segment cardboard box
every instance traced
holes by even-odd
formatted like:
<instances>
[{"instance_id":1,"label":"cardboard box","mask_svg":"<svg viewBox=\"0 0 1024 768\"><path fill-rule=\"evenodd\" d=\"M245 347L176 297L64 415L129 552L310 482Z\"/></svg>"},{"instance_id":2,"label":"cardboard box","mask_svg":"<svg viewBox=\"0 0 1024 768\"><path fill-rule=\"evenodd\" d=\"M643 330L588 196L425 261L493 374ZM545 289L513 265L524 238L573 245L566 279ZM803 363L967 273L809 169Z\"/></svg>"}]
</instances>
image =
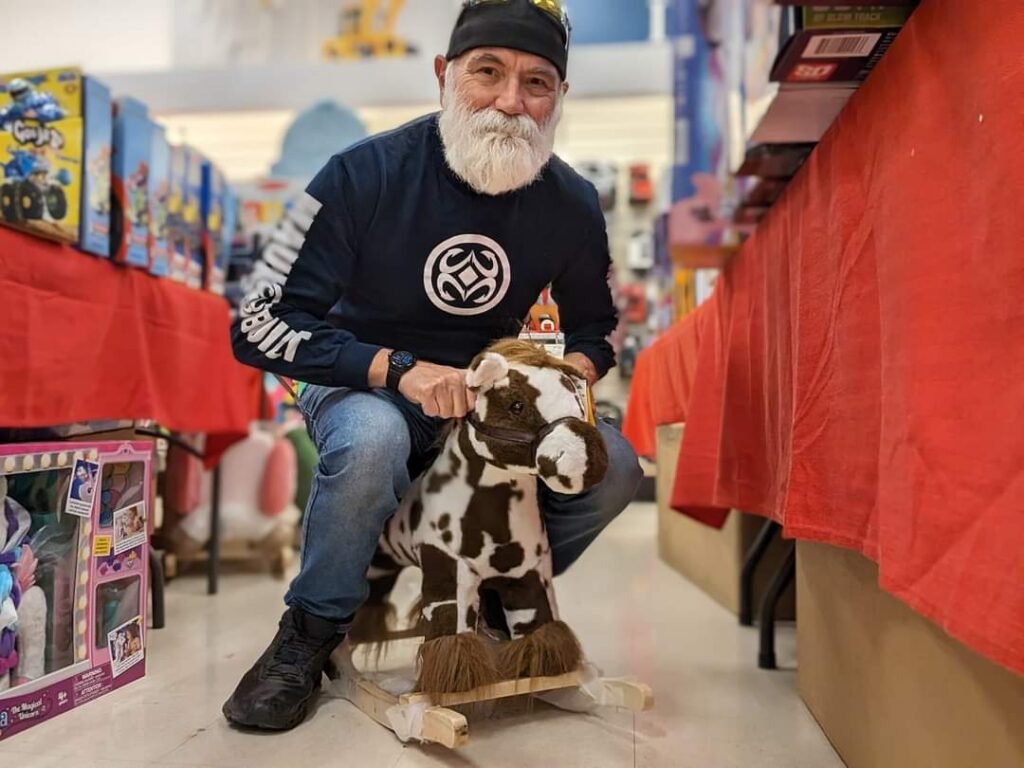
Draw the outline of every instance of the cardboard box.
<instances>
[{"instance_id":1,"label":"cardboard box","mask_svg":"<svg viewBox=\"0 0 1024 768\"><path fill-rule=\"evenodd\" d=\"M151 274L162 277L170 274L170 251L168 227L170 187L170 147L166 138L165 130L159 125L152 125L151 161L149 180L149 267Z\"/></svg>"},{"instance_id":2,"label":"cardboard box","mask_svg":"<svg viewBox=\"0 0 1024 768\"><path fill-rule=\"evenodd\" d=\"M18 554L17 567L0 559L6 582L19 581L17 601L6 595L0 618L0 629L16 651L17 657L0 646L0 741L4 742L30 727L53 718L145 676L148 587L148 536L152 511L152 445L139 442L75 442L0 446L0 499L8 519L18 523L1 529L2 551Z\"/></svg>"},{"instance_id":3,"label":"cardboard box","mask_svg":"<svg viewBox=\"0 0 1024 768\"><path fill-rule=\"evenodd\" d=\"M877 566L857 553L811 542L799 542L797 584L798 601L799 681L802 697L849 768L1008 768L1024 765L1024 679L984 659L943 632L940 628L879 588Z\"/></svg>"},{"instance_id":4,"label":"cardboard box","mask_svg":"<svg viewBox=\"0 0 1024 768\"><path fill-rule=\"evenodd\" d=\"M805 83L844 82L863 81L886 53L913 11L912 7L831 5L792 9L786 12L791 15L794 32L781 51L772 70L771 79L777 82Z\"/></svg>"},{"instance_id":5,"label":"cardboard box","mask_svg":"<svg viewBox=\"0 0 1024 768\"><path fill-rule=\"evenodd\" d=\"M225 286L228 254L224 241L225 217L225 196L227 192L227 186L221 171L210 160L204 160L202 167L201 215L203 227L202 232L202 243L205 256L205 268L204 289L223 296Z\"/></svg>"},{"instance_id":6,"label":"cardboard box","mask_svg":"<svg viewBox=\"0 0 1024 768\"><path fill-rule=\"evenodd\" d=\"M734 511L720 530L716 530L671 509L670 504L684 428L681 424L657 427L657 468L658 546L661 559L732 613L739 613L740 578L745 555L766 521L762 518ZM755 612L774 575L781 566L786 554L786 545L777 539L768 550L756 574L752 590ZM781 601L776 616L783 621L795 617L795 602L791 590Z\"/></svg>"},{"instance_id":7,"label":"cardboard box","mask_svg":"<svg viewBox=\"0 0 1024 768\"><path fill-rule=\"evenodd\" d=\"M188 159L186 147L175 145L170 148L170 169L167 225L168 229L169 274L172 279L179 282L187 282L188 271L189 251L184 216Z\"/></svg>"},{"instance_id":8,"label":"cardboard box","mask_svg":"<svg viewBox=\"0 0 1024 768\"><path fill-rule=\"evenodd\" d=\"M760 177L766 179L790 179L796 174L809 157L816 145L807 143L801 144L763 144L749 147L743 163L737 172L738 176Z\"/></svg>"},{"instance_id":9,"label":"cardboard box","mask_svg":"<svg viewBox=\"0 0 1024 768\"><path fill-rule=\"evenodd\" d=\"M0 223L44 237L73 244L88 252L104 257L109 255L110 210L109 185L112 128L109 90L99 81L86 77L76 67L0 76Z\"/></svg>"},{"instance_id":10,"label":"cardboard box","mask_svg":"<svg viewBox=\"0 0 1024 768\"><path fill-rule=\"evenodd\" d=\"M124 97L114 103L113 200L111 250L113 259L119 263L149 269L149 184L153 125L146 105L134 99Z\"/></svg>"},{"instance_id":11,"label":"cardboard box","mask_svg":"<svg viewBox=\"0 0 1024 768\"><path fill-rule=\"evenodd\" d=\"M186 260L186 283L191 287L198 289L203 287L205 276L205 258L202 240L203 225L202 208L202 170L204 159L199 151L191 147L185 147L185 167L183 213L184 249Z\"/></svg>"},{"instance_id":12,"label":"cardboard box","mask_svg":"<svg viewBox=\"0 0 1024 768\"><path fill-rule=\"evenodd\" d=\"M815 144L819 142L858 88L852 84L825 85L815 84L784 84L780 88L751 135L750 143L754 145L765 144Z\"/></svg>"}]
</instances>

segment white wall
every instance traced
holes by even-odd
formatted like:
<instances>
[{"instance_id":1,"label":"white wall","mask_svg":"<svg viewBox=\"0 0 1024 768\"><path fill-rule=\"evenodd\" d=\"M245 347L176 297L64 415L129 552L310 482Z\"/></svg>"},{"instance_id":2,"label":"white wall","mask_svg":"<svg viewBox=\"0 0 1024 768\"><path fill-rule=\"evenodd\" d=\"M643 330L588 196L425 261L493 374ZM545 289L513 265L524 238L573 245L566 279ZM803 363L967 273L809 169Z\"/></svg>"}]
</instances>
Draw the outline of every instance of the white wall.
<instances>
[{"instance_id":1,"label":"white wall","mask_svg":"<svg viewBox=\"0 0 1024 768\"><path fill-rule=\"evenodd\" d=\"M79 64L89 71L98 73L129 70L148 71L169 68L172 62L171 10L172 0L44 0L0 0L0 73Z\"/></svg>"}]
</instances>

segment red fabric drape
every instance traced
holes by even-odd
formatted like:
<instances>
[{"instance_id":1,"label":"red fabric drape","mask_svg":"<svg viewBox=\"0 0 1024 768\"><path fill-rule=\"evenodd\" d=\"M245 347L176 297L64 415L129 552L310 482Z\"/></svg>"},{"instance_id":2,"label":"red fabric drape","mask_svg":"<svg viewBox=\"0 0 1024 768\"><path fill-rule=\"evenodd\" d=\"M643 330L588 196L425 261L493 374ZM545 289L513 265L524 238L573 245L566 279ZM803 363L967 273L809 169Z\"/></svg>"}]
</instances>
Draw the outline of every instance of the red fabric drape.
<instances>
[{"instance_id":1,"label":"red fabric drape","mask_svg":"<svg viewBox=\"0 0 1024 768\"><path fill-rule=\"evenodd\" d=\"M247 433L250 420L257 418L262 375L235 362L230 346L228 307L224 299L76 252L72 249L0 228L0 426L19 428L111 419L154 419L171 430L215 434L223 444Z\"/></svg>"},{"instance_id":2,"label":"red fabric drape","mask_svg":"<svg viewBox=\"0 0 1024 768\"><path fill-rule=\"evenodd\" d=\"M703 334L673 504L708 520L707 508L742 508L783 521L787 535L855 548L879 562L882 586L991 659L1024 674L1024 258L1024 223L1019 196L1024 180L1024 62L1020 54L1024 6L1016 0L991 0L982 13L968 0L925 0L878 69L851 102L795 181L724 275L718 289L714 328Z\"/></svg>"},{"instance_id":3,"label":"red fabric drape","mask_svg":"<svg viewBox=\"0 0 1024 768\"><path fill-rule=\"evenodd\" d=\"M638 355L630 387L630 397L623 424L623 432L640 456L653 457L656 451L655 431L657 426L686 421L688 404L697 366L697 356L706 317L713 309L706 303L674 325L648 348Z\"/></svg>"}]
</instances>

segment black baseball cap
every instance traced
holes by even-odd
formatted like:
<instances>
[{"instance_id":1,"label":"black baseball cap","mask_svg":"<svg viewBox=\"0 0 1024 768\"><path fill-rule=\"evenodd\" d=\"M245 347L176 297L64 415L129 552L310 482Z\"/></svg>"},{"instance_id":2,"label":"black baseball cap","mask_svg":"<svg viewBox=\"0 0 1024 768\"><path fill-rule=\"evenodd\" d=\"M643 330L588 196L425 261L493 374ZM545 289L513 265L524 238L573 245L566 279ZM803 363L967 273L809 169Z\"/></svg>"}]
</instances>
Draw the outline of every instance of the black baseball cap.
<instances>
[{"instance_id":1,"label":"black baseball cap","mask_svg":"<svg viewBox=\"0 0 1024 768\"><path fill-rule=\"evenodd\" d=\"M551 7L562 10L558 2L537 2L533 0L467 0L454 27L446 59L451 61L476 48L495 47L514 49L545 58L554 65L562 79L566 79L570 33L567 16L562 13L562 22L550 11Z\"/></svg>"}]
</instances>

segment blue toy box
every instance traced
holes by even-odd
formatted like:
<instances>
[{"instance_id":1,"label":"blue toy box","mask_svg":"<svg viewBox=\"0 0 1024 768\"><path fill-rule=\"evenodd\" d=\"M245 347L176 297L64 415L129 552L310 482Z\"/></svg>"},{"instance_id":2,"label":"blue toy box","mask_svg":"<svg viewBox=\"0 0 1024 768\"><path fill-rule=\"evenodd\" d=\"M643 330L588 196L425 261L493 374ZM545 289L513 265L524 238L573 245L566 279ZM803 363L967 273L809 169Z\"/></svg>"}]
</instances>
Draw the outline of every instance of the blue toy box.
<instances>
[{"instance_id":1,"label":"blue toy box","mask_svg":"<svg viewBox=\"0 0 1024 768\"><path fill-rule=\"evenodd\" d=\"M115 101L113 171L113 197L111 254L115 261L138 267L149 268L149 180L151 159L153 126L146 105L134 99L124 98Z\"/></svg>"},{"instance_id":2,"label":"blue toy box","mask_svg":"<svg viewBox=\"0 0 1024 768\"><path fill-rule=\"evenodd\" d=\"M203 287L205 271L205 259L202 240L203 235L202 200L203 156L193 147L185 147L185 170L183 216L184 248L186 259L186 283L191 287L199 289Z\"/></svg>"},{"instance_id":3,"label":"blue toy box","mask_svg":"<svg viewBox=\"0 0 1024 768\"><path fill-rule=\"evenodd\" d=\"M110 210L111 106L109 90L101 83L72 67L44 71L0 76L0 223L45 237L73 244L92 254L109 256Z\"/></svg>"},{"instance_id":4,"label":"blue toy box","mask_svg":"<svg viewBox=\"0 0 1024 768\"><path fill-rule=\"evenodd\" d=\"M171 172L171 149L166 138L165 130L161 126L153 125L152 130L151 159L149 182L149 204L150 208L149 229L149 269L152 274L162 277L170 274L170 252L168 227Z\"/></svg>"},{"instance_id":5,"label":"blue toy box","mask_svg":"<svg viewBox=\"0 0 1024 768\"><path fill-rule=\"evenodd\" d=\"M186 250L187 252L186 234L184 220L185 188L187 173L187 152L184 146L172 145L170 149L170 160L168 212L168 246L170 261L170 278L180 282L186 282L188 272Z\"/></svg>"},{"instance_id":6,"label":"blue toy box","mask_svg":"<svg viewBox=\"0 0 1024 768\"><path fill-rule=\"evenodd\" d=\"M225 195L228 189L222 173L211 161L205 160L202 167L202 196L203 248L206 255L204 289L223 296L226 277L227 255L224 245L225 215Z\"/></svg>"}]
</instances>

